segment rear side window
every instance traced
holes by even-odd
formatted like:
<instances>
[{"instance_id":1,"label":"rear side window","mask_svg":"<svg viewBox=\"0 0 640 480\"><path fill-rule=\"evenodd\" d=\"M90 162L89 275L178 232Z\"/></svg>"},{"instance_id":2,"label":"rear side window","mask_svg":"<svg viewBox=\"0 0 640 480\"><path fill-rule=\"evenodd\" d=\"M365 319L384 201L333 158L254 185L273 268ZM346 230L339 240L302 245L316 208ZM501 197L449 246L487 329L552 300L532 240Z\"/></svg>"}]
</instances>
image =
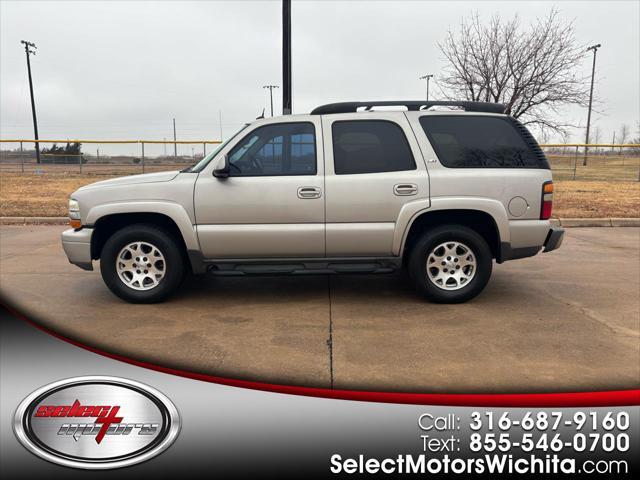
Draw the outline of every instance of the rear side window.
<instances>
[{"instance_id":1,"label":"rear side window","mask_svg":"<svg viewBox=\"0 0 640 480\"><path fill-rule=\"evenodd\" d=\"M523 125L509 117L472 116L456 115L435 115L420 117L420 123L443 166L454 168L549 168L546 158L534 138Z\"/></svg>"},{"instance_id":2,"label":"rear side window","mask_svg":"<svg viewBox=\"0 0 640 480\"><path fill-rule=\"evenodd\" d=\"M334 166L336 174L360 174L412 170L416 170L416 165L405 135L400 126L390 121L376 120L358 120L354 121L339 121L332 124Z\"/></svg>"}]
</instances>

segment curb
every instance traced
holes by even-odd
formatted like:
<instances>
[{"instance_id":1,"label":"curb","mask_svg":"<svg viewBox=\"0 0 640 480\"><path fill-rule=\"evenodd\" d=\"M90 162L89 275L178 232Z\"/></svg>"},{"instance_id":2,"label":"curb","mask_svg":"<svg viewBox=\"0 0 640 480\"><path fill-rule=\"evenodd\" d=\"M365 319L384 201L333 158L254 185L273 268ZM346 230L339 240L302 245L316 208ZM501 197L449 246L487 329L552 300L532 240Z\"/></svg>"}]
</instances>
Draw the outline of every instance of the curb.
<instances>
[{"instance_id":1,"label":"curb","mask_svg":"<svg viewBox=\"0 0 640 480\"><path fill-rule=\"evenodd\" d=\"M559 219L551 219L551 224L555 226L561 226L566 228L579 227L640 227L640 218L561 218ZM0 217L0 225L67 225L70 220L66 217Z\"/></svg>"},{"instance_id":2,"label":"curb","mask_svg":"<svg viewBox=\"0 0 640 480\"><path fill-rule=\"evenodd\" d=\"M640 218L617 218L565 218L557 219L557 222L560 226L568 228L573 227L640 227Z\"/></svg>"},{"instance_id":3,"label":"curb","mask_svg":"<svg viewBox=\"0 0 640 480\"><path fill-rule=\"evenodd\" d=\"M69 221L68 217L0 217L0 224L5 225L66 225Z\"/></svg>"}]
</instances>

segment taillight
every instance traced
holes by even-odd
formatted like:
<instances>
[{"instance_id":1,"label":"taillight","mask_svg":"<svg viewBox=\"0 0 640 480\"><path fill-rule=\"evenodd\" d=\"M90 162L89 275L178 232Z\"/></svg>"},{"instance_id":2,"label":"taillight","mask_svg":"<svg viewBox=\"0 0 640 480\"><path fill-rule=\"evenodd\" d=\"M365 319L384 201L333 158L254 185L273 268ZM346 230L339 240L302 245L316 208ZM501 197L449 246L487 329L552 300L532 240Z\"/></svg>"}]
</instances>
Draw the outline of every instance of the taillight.
<instances>
[{"instance_id":1,"label":"taillight","mask_svg":"<svg viewBox=\"0 0 640 480\"><path fill-rule=\"evenodd\" d=\"M552 181L548 181L543 184L542 191L542 197L540 217L541 220L546 220L550 218L552 213L553 195L553 191L554 189Z\"/></svg>"}]
</instances>

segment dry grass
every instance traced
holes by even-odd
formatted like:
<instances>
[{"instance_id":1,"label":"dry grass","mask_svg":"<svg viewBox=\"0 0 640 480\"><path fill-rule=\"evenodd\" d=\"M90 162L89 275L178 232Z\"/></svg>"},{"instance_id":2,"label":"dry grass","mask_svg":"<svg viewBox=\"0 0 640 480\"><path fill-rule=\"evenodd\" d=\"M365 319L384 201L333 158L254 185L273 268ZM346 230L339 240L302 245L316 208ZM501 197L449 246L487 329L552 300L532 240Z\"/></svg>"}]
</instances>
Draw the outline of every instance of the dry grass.
<instances>
[{"instance_id":1,"label":"dry grass","mask_svg":"<svg viewBox=\"0 0 640 480\"><path fill-rule=\"evenodd\" d=\"M621 181L615 182L609 181L561 180L555 182L553 216L557 218L640 217L640 182L634 181Z\"/></svg>"},{"instance_id":2,"label":"dry grass","mask_svg":"<svg viewBox=\"0 0 640 480\"><path fill-rule=\"evenodd\" d=\"M66 216L68 196L79 187L97 181L111 177L105 176L56 175L50 174L37 175L29 174L4 173L0 174L0 216Z\"/></svg>"},{"instance_id":3,"label":"dry grass","mask_svg":"<svg viewBox=\"0 0 640 480\"><path fill-rule=\"evenodd\" d=\"M0 178L0 216L66 216L68 195L80 186L107 178L109 176L77 175L62 175L46 174L42 175L7 173L1 173ZM554 207L554 217L640 217L640 183L636 181L583 181L557 180Z\"/></svg>"}]
</instances>

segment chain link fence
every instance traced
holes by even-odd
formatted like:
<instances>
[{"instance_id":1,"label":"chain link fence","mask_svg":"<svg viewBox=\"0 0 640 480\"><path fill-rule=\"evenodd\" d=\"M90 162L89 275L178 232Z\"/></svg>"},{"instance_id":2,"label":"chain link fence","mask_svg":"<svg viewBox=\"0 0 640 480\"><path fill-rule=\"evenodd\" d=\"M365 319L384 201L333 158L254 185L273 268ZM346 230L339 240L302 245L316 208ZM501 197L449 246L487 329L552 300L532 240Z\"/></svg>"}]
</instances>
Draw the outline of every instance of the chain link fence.
<instances>
[{"instance_id":1,"label":"chain link fence","mask_svg":"<svg viewBox=\"0 0 640 480\"><path fill-rule=\"evenodd\" d=\"M216 140L174 141L128 140L40 140L40 162L38 164L33 140L4 140L0 141L0 172L8 173L43 174L108 175L125 175L167 170L183 169L197 162L214 149L222 141ZM71 153L65 150L74 150L68 147L78 142L81 146L81 153Z\"/></svg>"},{"instance_id":2,"label":"chain link fence","mask_svg":"<svg viewBox=\"0 0 640 480\"><path fill-rule=\"evenodd\" d=\"M37 163L33 140L0 140L0 172L28 174L95 175L115 176L185 168L200 160L221 142L217 140L172 141L130 140L40 140L41 154L41 163ZM640 144L547 144L541 146L548 158L556 179L565 180L640 181ZM51 146L71 145L76 142L81 144L81 153L61 153Z\"/></svg>"},{"instance_id":3,"label":"chain link fence","mask_svg":"<svg viewBox=\"0 0 640 480\"><path fill-rule=\"evenodd\" d=\"M640 144L594 144L590 145L580 144L548 144L541 145L551 165L555 179L568 180L628 181L640 181Z\"/></svg>"}]
</instances>

